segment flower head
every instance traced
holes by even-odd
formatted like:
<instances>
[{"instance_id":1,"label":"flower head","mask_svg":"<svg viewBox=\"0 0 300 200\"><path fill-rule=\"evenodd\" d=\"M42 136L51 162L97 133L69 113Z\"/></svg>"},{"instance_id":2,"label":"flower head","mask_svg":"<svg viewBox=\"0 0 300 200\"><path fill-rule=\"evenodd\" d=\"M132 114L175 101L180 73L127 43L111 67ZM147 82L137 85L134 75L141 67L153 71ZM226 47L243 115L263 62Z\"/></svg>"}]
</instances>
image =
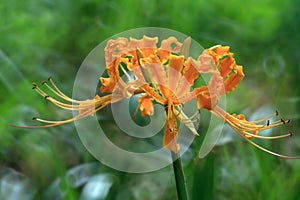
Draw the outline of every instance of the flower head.
<instances>
[{"instance_id":1,"label":"flower head","mask_svg":"<svg viewBox=\"0 0 300 200\"><path fill-rule=\"evenodd\" d=\"M189 50L191 39L189 38L182 42L178 41L174 36L161 41L160 47L158 44L158 38L145 36L140 40L133 38L118 38L115 40L109 40L105 48L105 53L107 77L100 77L101 86L99 91L104 95L100 97L97 94L92 100L79 101L68 97L58 89L50 77L43 85L50 89L56 97L50 96L34 83L32 88L45 98L57 106L67 110L74 110L78 111L78 115L70 119L62 121L52 121L35 118L34 119L48 124L43 126L31 126L26 128L39 128L50 127L72 122L91 115L110 104L112 104L135 95L139 95L138 99L139 107L142 116L146 116L155 115L153 104L157 103L163 105L165 109L165 120L163 146L168 149L176 153L180 151L180 147L177 143L178 135L178 121L187 126L194 134L198 135L197 131L192 123L197 116L198 110L194 116L188 117L182 112L182 106L189 101L196 100L198 109L206 109L229 124L236 132L253 145L265 151L274 155L286 158L295 158L277 154L266 149L253 142L252 138L271 139L286 137L291 135L291 133L278 136L262 136L260 132L289 122L289 120L279 120L270 124L270 118L278 116L278 111L273 115L257 121L251 122L247 121L244 115L229 114L218 106L219 98L223 95L233 91L244 77L243 67L236 64L233 53L230 50L229 46L224 46L218 45L204 50L197 59L189 57ZM205 74L209 75L210 79L207 85L203 85L195 84L198 79Z\"/></svg>"}]
</instances>

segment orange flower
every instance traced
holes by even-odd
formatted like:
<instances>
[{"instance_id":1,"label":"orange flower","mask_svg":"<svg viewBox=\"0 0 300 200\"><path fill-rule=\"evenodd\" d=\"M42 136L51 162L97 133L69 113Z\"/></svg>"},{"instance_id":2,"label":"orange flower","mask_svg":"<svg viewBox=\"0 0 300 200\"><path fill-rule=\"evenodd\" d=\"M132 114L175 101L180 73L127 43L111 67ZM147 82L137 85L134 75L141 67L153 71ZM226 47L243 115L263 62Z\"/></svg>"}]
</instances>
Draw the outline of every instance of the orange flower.
<instances>
[{"instance_id":1,"label":"orange flower","mask_svg":"<svg viewBox=\"0 0 300 200\"><path fill-rule=\"evenodd\" d=\"M105 49L107 75L109 76L100 78L101 85L100 92L105 95L101 97L97 95L92 100L80 101L69 98L60 91L50 77L49 79L50 85L46 82L42 83L47 87L59 98L64 99L64 103L47 94L35 84L33 88L40 94L57 106L67 110L77 110L79 114L75 117L64 121L52 121L35 118L36 120L49 124L44 126L38 126L38 128L49 127L71 122L91 115L108 105L139 94L138 102L142 116L147 116L155 114L153 106L154 103L162 104L165 108L166 118L164 132L163 146L168 149L176 153L181 149L177 143L178 135L177 123L181 122L189 128L194 134L198 135L193 123L194 116L189 118L183 112L181 108L186 103L193 100L197 100L198 109L206 109L229 124L236 132L253 145L265 151L274 155L286 158L295 158L277 154L266 149L253 142L251 138L272 139L286 137L291 135L291 133L273 137L259 135L260 131L272 128L289 122L289 120L279 120L271 124L269 119L278 115L277 111L274 115L254 122L250 122L242 115L228 114L217 105L221 96L232 91L238 86L244 75L242 66L237 65L234 58L234 54L230 52L228 46L222 46L218 45L203 51L196 60L189 56L189 47L192 39L187 38L183 43L179 42L174 36L161 41L161 46L157 47L158 39L145 36L141 39L128 38L119 38L115 40L109 40ZM207 85L199 85L194 83L204 74L210 75L210 79Z\"/></svg>"}]
</instances>

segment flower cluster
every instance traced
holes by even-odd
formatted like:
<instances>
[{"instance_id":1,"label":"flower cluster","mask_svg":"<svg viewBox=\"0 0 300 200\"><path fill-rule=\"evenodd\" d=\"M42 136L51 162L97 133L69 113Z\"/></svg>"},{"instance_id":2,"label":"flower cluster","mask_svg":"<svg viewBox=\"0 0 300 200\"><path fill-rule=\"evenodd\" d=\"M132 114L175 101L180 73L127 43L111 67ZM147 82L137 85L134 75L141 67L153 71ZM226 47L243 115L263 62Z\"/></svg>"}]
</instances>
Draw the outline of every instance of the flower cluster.
<instances>
[{"instance_id":1,"label":"flower cluster","mask_svg":"<svg viewBox=\"0 0 300 200\"><path fill-rule=\"evenodd\" d=\"M218 45L204 50L197 59L190 57L189 53L191 38L185 39L182 43L173 36L161 41L160 46L158 46L158 38L144 36L142 39L128 38L118 38L114 40L109 40L105 48L105 52L106 66L108 77L100 77L101 86L99 91L104 95L100 96L96 95L94 99L84 101L80 101L69 98L62 92L58 88L50 78L43 84L55 94L56 98L50 96L34 83L33 89L57 106L67 110L78 110L78 115L70 119L62 121L51 121L38 118L33 119L48 124L43 126L30 126L26 128L39 128L55 126L74 121L91 115L110 104L138 95L139 109L142 116L149 116L155 114L153 105L156 103L163 105L165 109L165 121L163 145L166 148L176 153L180 151L180 147L177 143L178 135L178 122L180 122L188 127L194 134L198 135L193 123L198 113L190 117L183 113L182 106L189 101L196 100L198 109L206 109L229 124L233 129L250 143L263 150L274 155L286 158L295 158L293 157L283 156L265 149L254 142L251 138L272 139L286 137L291 135L291 133L278 136L265 136L259 135L260 131L272 128L289 122L289 120L279 120L270 124L270 118L274 117L278 115L277 110L273 115L257 121L250 122L241 114L237 115L228 113L217 105L221 96L232 91L238 86L244 75L242 66L236 64L233 53L231 53L229 47ZM195 84L204 74L208 75L210 79L206 85ZM59 97L63 101L58 100Z\"/></svg>"}]
</instances>

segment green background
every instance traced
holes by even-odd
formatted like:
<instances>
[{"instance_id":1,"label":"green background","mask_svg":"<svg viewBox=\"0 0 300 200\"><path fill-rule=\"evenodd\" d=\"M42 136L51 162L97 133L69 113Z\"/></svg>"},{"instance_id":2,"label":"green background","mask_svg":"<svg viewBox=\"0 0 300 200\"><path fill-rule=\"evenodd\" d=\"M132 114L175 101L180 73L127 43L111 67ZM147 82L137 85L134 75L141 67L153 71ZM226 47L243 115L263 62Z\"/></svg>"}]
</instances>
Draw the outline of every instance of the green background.
<instances>
[{"instance_id":1,"label":"green background","mask_svg":"<svg viewBox=\"0 0 300 200\"><path fill-rule=\"evenodd\" d=\"M282 117L291 119L291 123L272 131L274 135L291 131L295 133L294 137L273 141L257 141L262 145L279 153L291 155L300 155L300 78L300 21L300 0L266 0L220 1L214 0L182 1L178 0L168 1L123 1L119 0L107 1L82 1L13 0L0 2L0 171L0 199L126 199L176 199L176 190L171 166L152 173L132 174L116 171L100 163L89 154L81 143L72 123L50 129L32 130L17 129L7 124L30 125L32 116L39 116L55 119L64 119L72 115L55 108L32 90L30 83L44 81L50 74L67 95L71 96L73 83L78 68L85 57L100 42L113 35L133 28L153 26L173 29L190 36L206 48L217 44L230 45L238 64L244 66L245 78L236 90L227 96L227 108L230 113L243 113L250 117L266 116L277 109ZM200 159L198 154L204 134L197 137L189 151L183 157L184 169L186 174L189 196L193 199L294 199L300 199L300 162L281 159L270 155L257 149L235 135L234 131L225 129L221 141L207 157ZM201 119L200 127L205 130L207 120Z\"/></svg>"}]
</instances>

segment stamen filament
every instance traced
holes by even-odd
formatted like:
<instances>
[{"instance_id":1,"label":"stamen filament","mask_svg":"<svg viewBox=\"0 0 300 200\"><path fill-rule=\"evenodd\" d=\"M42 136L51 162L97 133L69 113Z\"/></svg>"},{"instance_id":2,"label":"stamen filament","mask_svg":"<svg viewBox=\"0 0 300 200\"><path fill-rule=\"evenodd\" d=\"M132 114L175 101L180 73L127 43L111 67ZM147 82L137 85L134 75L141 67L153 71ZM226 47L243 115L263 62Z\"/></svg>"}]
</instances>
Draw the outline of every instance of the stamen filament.
<instances>
[{"instance_id":1,"label":"stamen filament","mask_svg":"<svg viewBox=\"0 0 300 200\"><path fill-rule=\"evenodd\" d=\"M77 103L81 103L83 101L78 101L68 97L69 96L66 96L63 92L62 93L60 89L59 91L59 89L55 84L51 77L48 78L49 81L56 90L56 91L63 96L61 97L65 97L62 99L64 99L68 101Z\"/></svg>"},{"instance_id":2,"label":"stamen filament","mask_svg":"<svg viewBox=\"0 0 300 200\"><path fill-rule=\"evenodd\" d=\"M66 96L67 95L62 95L51 87L51 86L48 85L47 82L44 82L43 85L44 85L56 95L61 98L67 101L74 103L79 103L83 101L77 101Z\"/></svg>"},{"instance_id":3,"label":"stamen filament","mask_svg":"<svg viewBox=\"0 0 300 200\"><path fill-rule=\"evenodd\" d=\"M222 119L226 122L240 135L251 144L256 147L272 155L283 158L290 159L300 159L300 157L293 157L279 154L271 151L257 144L249 138L246 136L248 136L261 139L277 139L292 136L292 133L276 136L263 136L250 133L242 126L238 126L237 121L242 121L234 117L230 117L230 115L217 106L216 109L210 111L218 117ZM254 131L265 130L287 122L288 121L289 123L289 120L283 121L285 120L280 120L268 126L269 123L263 126L259 129L250 129ZM265 119L263 120L257 120L260 121L264 121ZM276 116L278 115L276 110ZM250 121L249 124L247 125L250 125ZM255 124L254 127L256 127Z\"/></svg>"},{"instance_id":4,"label":"stamen filament","mask_svg":"<svg viewBox=\"0 0 300 200\"><path fill-rule=\"evenodd\" d=\"M129 81L133 81L129 74L127 72L121 64L119 65L121 69L126 76L128 80Z\"/></svg>"},{"instance_id":5,"label":"stamen filament","mask_svg":"<svg viewBox=\"0 0 300 200\"><path fill-rule=\"evenodd\" d=\"M229 114L223 110L219 107L217 107L213 110L211 110L212 113L220 117L225 121L230 121L232 125L236 127L245 131L250 132L258 130L264 130L268 129L273 128L279 125L284 124L289 122L289 120L279 120L271 124L269 123L262 125L255 124L255 122L260 121L265 121L266 118L263 119L265 120L259 120L250 122L245 120L241 120ZM217 113L218 111L218 115Z\"/></svg>"},{"instance_id":6,"label":"stamen filament","mask_svg":"<svg viewBox=\"0 0 300 200\"><path fill-rule=\"evenodd\" d=\"M272 136L263 136L250 133L245 131L246 132L241 132L245 135L247 135L255 138L264 139L269 139L269 140L273 139L277 139L282 138L289 137L293 134L292 133L282 134L284 135Z\"/></svg>"},{"instance_id":7,"label":"stamen filament","mask_svg":"<svg viewBox=\"0 0 300 200\"><path fill-rule=\"evenodd\" d=\"M276 116L278 116L278 112L276 110L276 112L264 118L259 120L253 121L251 122L257 123L266 121Z\"/></svg>"},{"instance_id":8,"label":"stamen filament","mask_svg":"<svg viewBox=\"0 0 300 200\"><path fill-rule=\"evenodd\" d=\"M292 159L300 159L300 157L293 157L279 154L271 151L262 147L251 140L245 137L243 138L249 142L249 143L258 148L270 154L281 158Z\"/></svg>"}]
</instances>

